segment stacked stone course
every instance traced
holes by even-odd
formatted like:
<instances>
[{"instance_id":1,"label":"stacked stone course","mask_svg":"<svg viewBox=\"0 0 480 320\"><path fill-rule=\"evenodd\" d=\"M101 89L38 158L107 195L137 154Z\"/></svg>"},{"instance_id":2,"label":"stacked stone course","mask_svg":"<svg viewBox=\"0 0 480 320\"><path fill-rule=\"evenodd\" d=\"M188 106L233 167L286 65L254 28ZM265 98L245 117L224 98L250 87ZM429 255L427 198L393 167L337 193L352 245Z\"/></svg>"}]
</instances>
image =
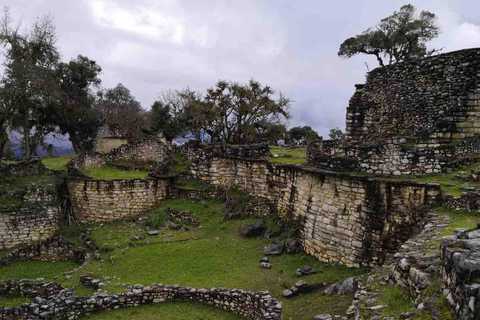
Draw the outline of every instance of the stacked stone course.
<instances>
[{"instance_id":1,"label":"stacked stone course","mask_svg":"<svg viewBox=\"0 0 480 320\"><path fill-rule=\"evenodd\" d=\"M84 221L101 222L105 222L117 220L126 217L135 217L143 213L149 209L157 205L166 198L168 179L158 179L148 178L146 179L138 179L124 180L120 179L110 180L76 179L68 179L67 183L71 201L74 212L79 219Z\"/></svg>"},{"instance_id":2,"label":"stacked stone course","mask_svg":"<svg viewBox=\"0 0 480 320\"><path fill-rule=\"evenodd\" d=\"M458 51L391 65L373 70L368 75L366 85L358 85L347 109L345 141L325 141L309 148L308 159L310 164L326 168L363 171L368 173L397 175L410 174L423 174L443 172L474 160L480 148L480 48Z\"/></svg>"},{"instance_id":3,"label":"stacked stone course","mask_svg":"<svg viewBox=\"0 0 480 320\"><path fill-rule=\"evenodd\" d=\"M81 297L75 296L72 290L63 290L57 295L44 299L39 297L35 299L35 303L24 304L19 308L12 308L0 307L0 320L7 320L32 319L30 320L50 319L59 320L76 319L93 312L136 306L151 303L159 303L171 300L185 300L196 301L209 304L214 306L245 317L252 320L281 320L282 304L271 296L268 292L253 292L240 290L210 289L187 287L182 287L178 285L166 286L159 284L148 286L135 285L135 288L124 293L116 295L98 294L91 297Z\"/></svg>"}]
</instances>

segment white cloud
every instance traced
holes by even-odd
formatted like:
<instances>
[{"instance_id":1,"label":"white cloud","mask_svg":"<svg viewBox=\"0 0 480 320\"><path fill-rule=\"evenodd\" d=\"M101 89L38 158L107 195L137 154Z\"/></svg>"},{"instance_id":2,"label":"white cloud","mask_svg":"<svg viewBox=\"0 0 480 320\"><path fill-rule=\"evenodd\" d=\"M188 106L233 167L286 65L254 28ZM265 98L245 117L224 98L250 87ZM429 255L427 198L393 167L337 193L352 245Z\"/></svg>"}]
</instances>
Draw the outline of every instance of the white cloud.
<instances>
[{"instance_id":1,"label":"white cloud","mask_svg":"<svg viewBox=\"0 0 480 320\"><path fill-rule=\"evenodd\" d=\"M480 45L480 26L467 22L463 22L465 23L460 24L457 29L457 42L467 48L474 47L479 47Z\"/></svg>"}]
</instances>

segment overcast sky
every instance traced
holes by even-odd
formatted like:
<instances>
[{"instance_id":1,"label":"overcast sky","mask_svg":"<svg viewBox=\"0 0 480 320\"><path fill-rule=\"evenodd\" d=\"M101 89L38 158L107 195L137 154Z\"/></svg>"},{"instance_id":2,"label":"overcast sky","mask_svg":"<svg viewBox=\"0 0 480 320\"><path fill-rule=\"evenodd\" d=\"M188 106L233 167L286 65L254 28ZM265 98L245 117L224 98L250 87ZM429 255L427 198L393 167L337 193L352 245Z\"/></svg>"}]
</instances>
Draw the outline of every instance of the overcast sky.
<instances>
[{"instance_id":1,"label":"overcast sky","mask_svg":"<svg viewBox=\"0 0 480 320\"><path fill-rule=\"evenodd\" d=\"M325 136L330 128L345 126L345 109L354 90L354 84L365 82L366 62L372 70L377 64L371 57L361 56L346 60L337 57L338 47L346 38L360 33L405 4L412 3L420 10L428 10L438 15L442 33L430 46L444 47L444 52L471 47L480 47L480 0L418 0L413 1L357 0L342 1L300 0L61 0L1 0L1 4L9 7L15 20L21 19L25 28L38 17L48 14L53 16L59 37L58 44L63 60L68 61L81 53L98 62L102 68L102 87L108 88L122 82L145 108L149 108L161 90L190 88L204 92L219 79L246 82L252 77L293 99L290 126L309 125Z\"/></svg>"}]
</instances>

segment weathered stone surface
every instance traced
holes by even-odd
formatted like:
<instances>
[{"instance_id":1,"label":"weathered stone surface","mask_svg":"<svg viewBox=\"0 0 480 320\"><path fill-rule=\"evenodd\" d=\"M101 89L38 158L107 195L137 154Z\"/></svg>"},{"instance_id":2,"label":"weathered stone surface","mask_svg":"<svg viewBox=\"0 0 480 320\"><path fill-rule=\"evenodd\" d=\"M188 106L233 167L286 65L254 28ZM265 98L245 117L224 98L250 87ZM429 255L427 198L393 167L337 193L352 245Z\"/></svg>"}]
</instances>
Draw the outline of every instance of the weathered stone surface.
<instances>
[{"instance_id":1,"label":"weathered stone surface","mask_svg":"<svg viewBox=\"0 0 480 320\"><path fill-rule=\"evenodd\" d=\"M356 291L358 286L358 280L355 278L351 277L344 280L341 280L328 288L324 291L327 294L331 294L344 295L352 293Z\"/></svg>"},{"instance_id":2,"label":"weathered stone surface","mask_svg":"<svg viewBox=\"0 0 480 320\"><path fill-rule=\"evenodd\" d=\"M241 230L241 236L244 238L248 238L262 236L265 232L267 228L265 223L263 221L259 221L257 222L243 226Z\"/></svg>"},{"instance_id":3,"label":"weathered stone surface","mask_svg":"<svg viewBox=\"0 0 480 320\"><path fill-rule=\"evenodd\" d=\"M271 245L266 247L263 252L265 256L266 255L278 255L282 254L284 249L285 243L283 240L277 240Z\"/></svg>"}]
</instances>

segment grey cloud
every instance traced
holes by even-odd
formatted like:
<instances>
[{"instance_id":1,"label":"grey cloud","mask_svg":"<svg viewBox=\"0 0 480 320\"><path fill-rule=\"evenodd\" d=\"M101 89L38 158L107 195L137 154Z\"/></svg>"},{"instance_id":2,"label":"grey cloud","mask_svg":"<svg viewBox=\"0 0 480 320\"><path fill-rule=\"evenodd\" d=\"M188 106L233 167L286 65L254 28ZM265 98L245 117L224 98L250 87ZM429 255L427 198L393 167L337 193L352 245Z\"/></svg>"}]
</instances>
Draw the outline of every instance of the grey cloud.
<instances>
[{"instance_id":1,"label":"grey cloud","mask_svg":"<svg viewBox=\"0 0 480 320\"><path fill-rule=\"evenodd\" d=\"M172 0L166 1L88 0L76 1L54 0L4 0L3 4L10 7L14 18L22 17L24 24L30 24L36 17L50 13L54 16L59 36L58 44L65 61L81 53L97 61L103 68L102 87L111 87L120 82L126 85L145 107L149 107L162 89L189 88L202 91L211 86L220 78L243 82L254 78L293 99L291 125L310 125L325 136L332 127L344 127L345 109L354 90L354 84L364 82L366 70L365 61L372 70L377 64L371 57L361 56L346 60L337 57L338 47L345 38L358 34L405 4L412 3L422 10L429 10L438 14L442 27L447 28L435 42L435 46L444 47L444 51L459 49L465 46L480 45L473 36L480 25L480 18L476 13L480 8L476 0L449 1L429 0L395 1L338 1L236 0L224 1ZM104 2L106 10L94 12Z\"/></svg>"}]
</instances>

